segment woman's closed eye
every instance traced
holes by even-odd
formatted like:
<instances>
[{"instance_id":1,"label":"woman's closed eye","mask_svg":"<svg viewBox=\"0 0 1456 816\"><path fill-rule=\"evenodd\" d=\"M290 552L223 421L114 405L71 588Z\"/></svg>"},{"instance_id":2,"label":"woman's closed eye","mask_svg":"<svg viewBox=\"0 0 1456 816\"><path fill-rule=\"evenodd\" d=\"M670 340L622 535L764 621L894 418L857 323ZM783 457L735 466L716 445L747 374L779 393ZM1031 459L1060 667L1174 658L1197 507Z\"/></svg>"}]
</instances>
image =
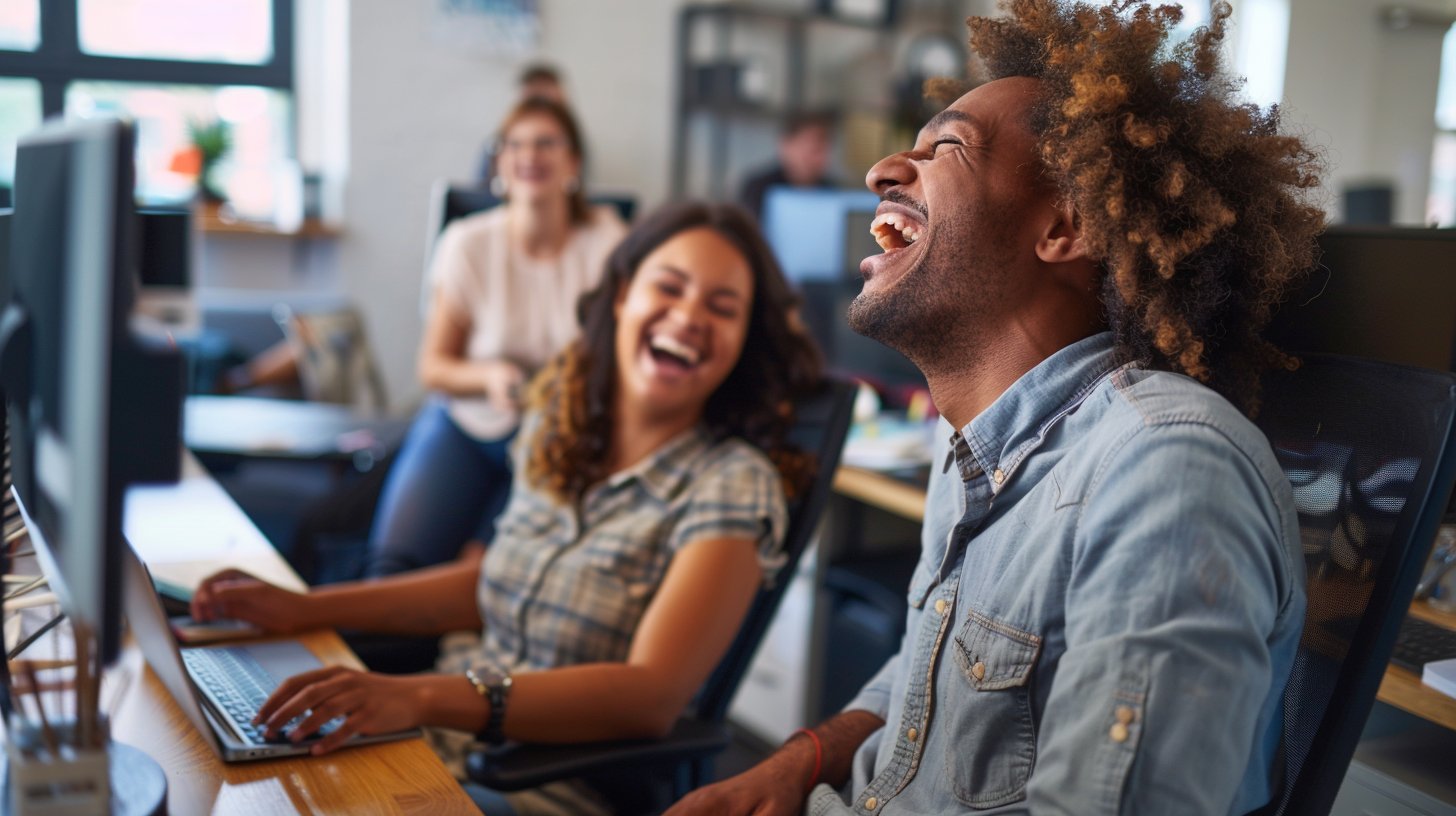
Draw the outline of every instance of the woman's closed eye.
<instances>
[{"instance_id":1,"label":"woman's closed eye","mask_svg":"<svg viewBox=\"0 0 1456 816\"><path fill-rule=\"evenodd\" d=\"M932 155L938 155L938 148L943 145L963 146L964 144L961 140L950 138L943 138L935 141L931 146Z\"/></svg>"}]
</instances>

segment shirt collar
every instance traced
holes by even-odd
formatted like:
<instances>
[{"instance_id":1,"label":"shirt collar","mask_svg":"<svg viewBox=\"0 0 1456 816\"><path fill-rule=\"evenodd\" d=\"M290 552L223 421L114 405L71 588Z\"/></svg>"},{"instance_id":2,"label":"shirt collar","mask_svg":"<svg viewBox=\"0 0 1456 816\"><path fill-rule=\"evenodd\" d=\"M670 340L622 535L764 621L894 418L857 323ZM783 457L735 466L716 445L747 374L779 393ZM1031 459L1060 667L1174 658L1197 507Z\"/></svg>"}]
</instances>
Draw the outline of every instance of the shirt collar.
<instances>
[{"instance_id":1,"label":"shirt collar","mask_svg":"<svg viewBox=\"0 0 1456 816\"><path fill-rule=\"evenodd\" d=\"M614 490L634 480L638 482L648 494L661 501L667 502L675 495L684 481L691 476L691 462L710 445L711 439L706 429L698 424L674 436L636 464L609 476L604 483L607 488Z\"/></svg>"},{"instance_id":2,"label":"shirt collar","mask_svg":"<svg viewBox=\"0 0 1456 816\"><path fill-rule=\"evenodd\" d=\"M1020 378L989 407L959 431L960 440L952 437L952 452L964 480L986 473L990 476L993 491L998 492L1025 456L1041 444L1048 429L1082 403L1103 379L1117 368L1111 332L1103 332L1076 342L1056 352Z\"/></svg>"}]
</instances>

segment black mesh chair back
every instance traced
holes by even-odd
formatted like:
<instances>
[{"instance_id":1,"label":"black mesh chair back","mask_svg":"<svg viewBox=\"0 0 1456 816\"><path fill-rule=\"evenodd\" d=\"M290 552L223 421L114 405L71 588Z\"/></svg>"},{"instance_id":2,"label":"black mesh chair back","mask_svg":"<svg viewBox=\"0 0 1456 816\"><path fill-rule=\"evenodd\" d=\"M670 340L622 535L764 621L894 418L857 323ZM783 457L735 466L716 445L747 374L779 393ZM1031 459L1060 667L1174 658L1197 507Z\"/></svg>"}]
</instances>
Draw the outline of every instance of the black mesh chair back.
<instances>
[{"instance_id":1,"label":"black mesh chair back","mask_svg":"<svg viewBox=\"0 0 1456 816\"><path fill-rule=\"evenodd\" d=\"M441 210L442 218L439 224L439 230L456 219L488 209L502 202L486 188L447 187L444 192Z\"/></svg>"},{"instance_id":2,"label":"black mesh chair back","mask_svg":"<svg viewBox=\"0 0 1456 816\"><path fill-rule=\"evenodd\" d=\"M850 425L855 389L852 383L834 380L827 383L822 393L796 405L796 425L789 439L802 450L812 452L816 459L816 477L804 493L790 500L788 509L790 522L785 539L785 563L774 582L760 591L731 647L699 693L695 706L696 715L700 720L723 721L736 690L791 581L801 557L811 539L832 489L833 479Z\"/></svg>"},{"instance_id":3,"label":"black mesh chair back","mask_svg":"<svg viewBox=\"0 0 1456 816\"><path fill-rule=\"evenodd\" d=\"M1308 614L1285 697L1283 766L1272 769L1277 785L1275 799L1258 813L1272 815L1324 816L1329 813L1368 716L1424 562L1456 479L1456 450L1451 437L1456 401L1456 374L1353 358L1307 355L1300 370L1269 375L1258 420L1293 487L1307 572Z\"/></svg>"},{"instance_id":4,"label":"black mesh chair back","mask_svg":"<svg viewBox=\"0 0 1456 816\"><path fill-rule=\"evenodd\" d=\"M710 779L712 758L727 746L732 736L724 721L730 703L814 533L829 496L851 420L856 386L845 381L827 380L819 392L795 403L796 423L789 440L815 456L815 472L808 488L789 502L789 523L784 542L784 561L775 578L758 593L732 645L698 693L690 709L665 739L656 741L622 741L576 745L511 744L470 754L465 765L471 780L500 791L515 791L566 778L586 778L610 799L619 814L655 812Z\"/></svg>"}]
</instances>

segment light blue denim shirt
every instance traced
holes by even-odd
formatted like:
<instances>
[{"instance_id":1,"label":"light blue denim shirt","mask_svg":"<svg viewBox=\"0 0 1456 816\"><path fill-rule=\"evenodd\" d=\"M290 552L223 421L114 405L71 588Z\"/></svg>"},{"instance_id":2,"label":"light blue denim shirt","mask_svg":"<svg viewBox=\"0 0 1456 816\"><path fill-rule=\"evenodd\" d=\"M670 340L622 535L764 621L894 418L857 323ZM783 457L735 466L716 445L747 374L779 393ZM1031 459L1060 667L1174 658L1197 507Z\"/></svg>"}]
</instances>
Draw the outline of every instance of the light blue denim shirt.
<instances>
[{"instance_id":1,"label":"light blue denim shirt","mask_svg":"<svg viewBox=\"0 0 1456 816\"><path fill-rule=\"evenodd\" d=\"M1282 698L1305 616L1304 571L1292 490L1262 433L1230 403L1188 377L1115 365L1111 337L1103 333L1063 349L1026 374L958 434L942 420L944 443L930 483L920 560L909 587L907 629L900 650L847 708L871 711L887 723L858 749L848 790L817 787L805 812L817 814L1242 814L1266 802L1282 727Z\"/></svg>"}]
</instances>

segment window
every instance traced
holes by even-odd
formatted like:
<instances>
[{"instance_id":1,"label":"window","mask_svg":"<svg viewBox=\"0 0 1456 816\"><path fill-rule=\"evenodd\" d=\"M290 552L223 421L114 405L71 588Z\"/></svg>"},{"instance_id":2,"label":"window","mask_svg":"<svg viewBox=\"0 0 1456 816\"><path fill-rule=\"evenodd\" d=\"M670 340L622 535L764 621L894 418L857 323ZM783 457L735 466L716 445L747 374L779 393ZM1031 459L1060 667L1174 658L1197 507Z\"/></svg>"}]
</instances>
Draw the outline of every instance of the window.
<instances>
[{"instance_id":1,"label":"window","mask_svg":"<svg viewBox=\"0 0 1456 816\"><path fill-rule=\"evenodd\" d=\"M189 126L223 122L230 131L231 148L218 164L215 179L241 211L266 212L272 196L272 179L298 174L293 159L293 0L0 0L0 187L8 187L13 179L15 138L38 125L40 115L76 117L117 114L136 121L138 195L147 202L188 199L195 188L194 162L182 160L190 145Z\"/></svg>"},{"instance_id":2,"label":"window","mask_svg":"<svg viewBox=\"0 0 1456 816\"><path fill-rule=\"evenodd\" d=\"M82 52L93 55L214 62L259 65L266 64L273 56L271 0L79 0L79 44Z\"/></svg>"},{"instance_id":3,"label":"window","mask_svg":"<svg viewBox=\"0 0 1456 816\"><path fill-rule=\"evenodd\" d=\"M1435 114L1436 135L1434 141L1431 164L1431 176L1426 208L1426 224L1444 227L1456 226L1456 25L1446 33L1443 43Z\"/></svg>"},{"instance_id":4,"label":"window","mask_svg":"<svg viewBox=\"0 0 1456 816\"><path fill-rule=\"evenodd\" d=\"M40 41L40 21L39 0L0 0L0 50L35 51Z\"/></svg>"},{"instance_id":5,"label":"window","mask_svg":"<svg viewBox=\"0 0 1456 816\"><path fill-rule=\"evenodd\" d=\"M14 178L14 159L17 139L22 134L37 127L41 121L40 85L35 80L0 77L0 187L10 188ZM8 206L8 193L0 201L0 207Z\"/></svg>"}]
</instances>

